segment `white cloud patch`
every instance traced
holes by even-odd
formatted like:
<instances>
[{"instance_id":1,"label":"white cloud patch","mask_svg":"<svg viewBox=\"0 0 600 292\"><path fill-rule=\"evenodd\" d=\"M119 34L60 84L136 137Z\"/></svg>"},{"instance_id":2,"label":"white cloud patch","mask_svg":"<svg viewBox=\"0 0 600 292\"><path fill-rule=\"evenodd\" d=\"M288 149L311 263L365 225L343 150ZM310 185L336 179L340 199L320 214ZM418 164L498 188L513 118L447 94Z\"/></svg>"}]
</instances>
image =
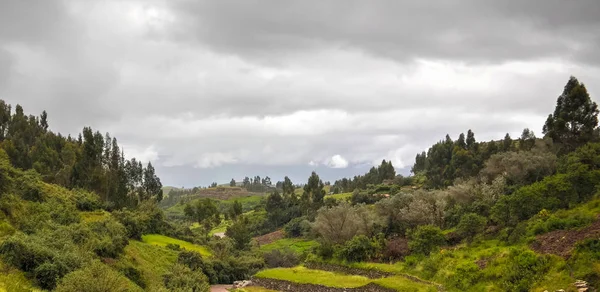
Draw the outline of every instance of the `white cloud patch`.
<instances>
[{"instance_id":1,"label":"white cloud patch","mask_svg":"<svg viewBox=\"0 0 600 292\"><path fill-rule=\"evenodd\" d=\"M326 162L326 165L332 168L344 168L348 167L349 163L345 158L338 154L337 154L333 156Z\"/></svg>"}]
</instances>

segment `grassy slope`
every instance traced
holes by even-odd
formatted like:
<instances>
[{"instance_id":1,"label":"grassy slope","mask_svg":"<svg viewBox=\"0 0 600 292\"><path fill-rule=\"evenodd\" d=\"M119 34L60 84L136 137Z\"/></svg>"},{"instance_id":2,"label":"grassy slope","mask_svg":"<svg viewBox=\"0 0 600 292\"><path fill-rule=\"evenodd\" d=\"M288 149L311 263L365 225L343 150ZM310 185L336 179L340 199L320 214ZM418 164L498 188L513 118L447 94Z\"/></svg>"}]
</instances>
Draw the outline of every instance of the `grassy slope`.
<instances>
[{"instance_id":1,"label":"grassy slope","mask_svg":"<svg viewBox=\"0 0 600 292\"><path fill-rule=\"evenodd\" d=\"M298 253L302 253L309 250L318 245L317 241L300 238L283 238L268 244L262 245L260 248L261 251L270 251L276 249L280 250L288 248Z\"/></svg>"},{"instance_id":2,"label":"grassy slope","mask_svg":"<svg viewBox=\"0 0 600 292\"><path fill-rule=\"evenodd\" d=\"M150 244L165 247L169 244L175 244L187 250L199 252L203 256L211 256L211 253L207 247L206 247L181 240L162 235L155 234L142 235L142 242Z\"/></svg>"},{"instance_id":3,"label":"grassy slope","mask_svg":"<svg viewBox=\"0 0 600 292\"><path fill-rule=\"evenodd\" d=\"M348 288L354 288L366 285L370 283L374 283L400 291L436 291L435 287L428 285L414 282L402 277L393 277L377 279L371 279L361 276L340 274L326 271L309 269L302 267L296 267L292 268L279 268L264 270L256 274L255 277L283 280L297 283L322 285L327 287Z\"/></svg>"},{"instance_id":4,"label":"grassy slope","mask_svg":"<svg viewBox=\"0 0 600 292\"><path fill-rule=\"evenodd\" d=\"M156 291L163 287L163 275L169 272L171 268L177 259L177 252L166 248L137 241L131 240L125 250L124 255L119 258L117 265L124 266L132 266L140 271L144 280L147 285L146 290Z\"/></svg>"}]
</instances>

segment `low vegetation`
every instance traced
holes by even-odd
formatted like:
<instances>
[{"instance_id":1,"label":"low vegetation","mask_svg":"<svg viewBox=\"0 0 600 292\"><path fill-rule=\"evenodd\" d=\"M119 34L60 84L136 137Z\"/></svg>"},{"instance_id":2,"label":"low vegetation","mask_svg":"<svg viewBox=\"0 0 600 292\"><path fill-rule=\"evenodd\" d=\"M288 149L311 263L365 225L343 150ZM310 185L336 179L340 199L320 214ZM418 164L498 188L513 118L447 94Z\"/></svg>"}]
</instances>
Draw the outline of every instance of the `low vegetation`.
<instances>
[{"instance_id":1,"label":"low vegetation","mask_svg":"<svg viewBox=\"0 0 600 292\"><path fill-rule=\"evenodd\" d=\"M195 251L199 253L203 256L209 256L212 254L207 247L202 246L191 243L166 236L157 234L148 234L142 236L142 241L149 244L165 247L169 247L173 249L179 249L177 248L185 249L191 251Z\"/></svg>"}]
</instances>

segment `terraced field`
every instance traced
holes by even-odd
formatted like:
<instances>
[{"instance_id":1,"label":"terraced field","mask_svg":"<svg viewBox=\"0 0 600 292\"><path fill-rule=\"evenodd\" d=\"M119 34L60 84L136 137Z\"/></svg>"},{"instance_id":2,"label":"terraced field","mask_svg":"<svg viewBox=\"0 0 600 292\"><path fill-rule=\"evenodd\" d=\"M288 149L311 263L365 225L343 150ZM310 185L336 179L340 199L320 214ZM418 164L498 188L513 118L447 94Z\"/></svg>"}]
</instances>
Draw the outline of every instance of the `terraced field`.
<instances>
[{"instance_id":1,"label":"terraced field","mask_svg":"<svg viewBox=\"0 0 600 292\"><path fill-rule=\"evenodd\" d=\"M290 283L303 284L335 288L347 289L358 288L369 285L375 285L397 291L437 291L437 287L433 285L413 281L407 278L400 276L393 276L382 278L372 279L364 276L350 275L322 270L310 269L300 266L292 268L279 268L264 270L256 274L255 277L261 279L271 279L290 282Z\"/></svg>"},{"instance_id":2,"label":"terraced field","mask_svg":"<svg viewBox=\"0 0 600 292\"><path fill-rule=\"evenodd\" d=\"M299 238L284 238L275 241L271 243L262 245L260 248L261 251L282 250L288 248L295 252L300 254L306 251L308 251L319 244L316 241Z\"/></svg>"},{"instance_id":3,"label":"terraced field","mask_svg":"<svg viewBox=\"0 0 600 292\"><path fill-rule=\"evenodd\" d=\"M198 245L185 241L158 234L151 234L142 236L142 242L150 244L165 247L169 244L173 244L178 245L182 248L190 251L194 251L198 252L203 256L211 256L211 253L208 248L204 246Z\"/></svg>"}]
</instances>

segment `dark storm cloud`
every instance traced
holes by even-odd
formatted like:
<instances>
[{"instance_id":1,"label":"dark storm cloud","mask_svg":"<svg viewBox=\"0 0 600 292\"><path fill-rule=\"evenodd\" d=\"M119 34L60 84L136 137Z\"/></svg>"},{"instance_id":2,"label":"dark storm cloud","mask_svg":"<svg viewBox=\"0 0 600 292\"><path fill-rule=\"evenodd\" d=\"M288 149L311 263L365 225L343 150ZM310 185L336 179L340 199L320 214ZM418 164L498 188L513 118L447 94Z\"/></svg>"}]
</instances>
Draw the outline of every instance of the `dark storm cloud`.
<instances>
[{"instance_id":1,"label":"dark storm cloud","mask_svg":"<svg viewBox=\"0 0 600 292\"><path fill-rule=\"evenodd\" d=\"M449 1L342 1L227 1L174 1L177 13L184 16L179 33L182 40L195 39L202 44L212 46L215 50L256 57L266 62L273 62L280 55L289 55L296 51L313 50L328 46L363 50L371 54L405 62L418 58L451 59L470 62L501 62L509 60L525 60L551 57L572 58L583 62L588 61L586 52L594 51L600 44L597 37L600 27L600 2L595 0L573 1L550 0L524 1L461 0Z\"/></svg>"}]
</instances>

